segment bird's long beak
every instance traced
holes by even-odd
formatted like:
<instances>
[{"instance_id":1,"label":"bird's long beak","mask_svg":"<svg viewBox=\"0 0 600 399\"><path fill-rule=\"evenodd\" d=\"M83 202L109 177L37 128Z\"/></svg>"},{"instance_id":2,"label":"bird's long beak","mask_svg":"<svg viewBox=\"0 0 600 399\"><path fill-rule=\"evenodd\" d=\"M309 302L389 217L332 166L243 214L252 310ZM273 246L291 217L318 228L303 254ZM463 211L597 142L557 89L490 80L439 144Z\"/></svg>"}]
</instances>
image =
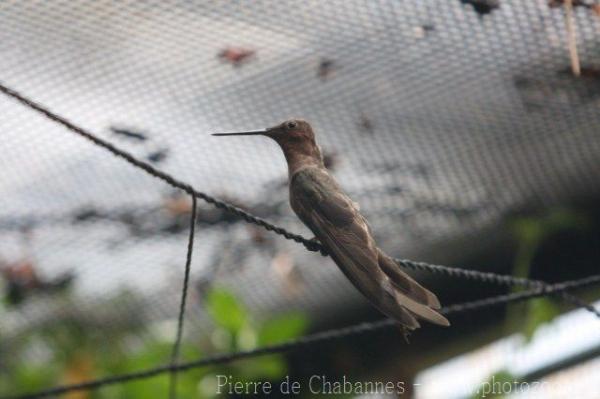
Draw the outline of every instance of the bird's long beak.
<instances>
[{"instance_id":1,"label":"bird's long beak","mask_svg":"<svg viewBox=\"0 0 600 399\"><path fill-rule=\"evenodd\" d=\"M222 133L214 133L211 135L216 136L236 136L257 135L264 135L268 134L266 129L264 130L259 130L243 132Z\"/></svg>"}]
</instances>

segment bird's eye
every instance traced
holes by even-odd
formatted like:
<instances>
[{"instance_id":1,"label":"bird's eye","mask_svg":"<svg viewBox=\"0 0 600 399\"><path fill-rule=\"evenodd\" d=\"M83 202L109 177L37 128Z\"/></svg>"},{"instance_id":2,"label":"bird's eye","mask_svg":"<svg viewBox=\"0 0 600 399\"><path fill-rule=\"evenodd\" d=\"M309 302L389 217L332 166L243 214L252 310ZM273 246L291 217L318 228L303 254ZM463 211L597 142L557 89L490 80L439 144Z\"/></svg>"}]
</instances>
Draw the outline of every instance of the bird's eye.
<instances>
[{"instance_id":1,"label":"bird's eye","mask_svg":"<svg viewBox=\"0 0 600 399\"><path fill-rule=\"evenodd\" d=\"M292 129L297 127L297 122L293 121L289 121L291 122L287 122L287 127L288 129Z\"/></svg>"}]
</instances>

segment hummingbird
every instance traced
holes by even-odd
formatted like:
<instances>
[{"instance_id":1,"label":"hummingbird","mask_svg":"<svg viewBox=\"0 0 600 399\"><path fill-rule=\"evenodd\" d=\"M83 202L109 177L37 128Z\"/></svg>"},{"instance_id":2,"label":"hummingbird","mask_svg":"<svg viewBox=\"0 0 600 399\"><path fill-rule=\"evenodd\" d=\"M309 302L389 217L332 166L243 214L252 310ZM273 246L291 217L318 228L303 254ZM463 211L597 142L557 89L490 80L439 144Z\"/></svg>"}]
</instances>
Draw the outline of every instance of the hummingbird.
<instances>
[{"instance_id":1,"label":"hummingbird","mask_svg":"<svg viewBox=\"0 0 600 399\"><path fill-rule=\"evenodd\" d=\"M213 133L213 136L239 136L262 135L274 140L281 148L288 164L289 198L291 207L302 222L309 228L350 282L382 313L398 322L406 333L420 327L419 319L443 326L449 326L448 320L437 311L441 307L436 295L429 291L400 269L397 263L377 246L367 220L360 214L358 205L349 198L325 167L321 150L317 144L313 130L309 123L300 119L291 119L273 127L261 130L231 133Z\"/></svg>"}]
</instances>

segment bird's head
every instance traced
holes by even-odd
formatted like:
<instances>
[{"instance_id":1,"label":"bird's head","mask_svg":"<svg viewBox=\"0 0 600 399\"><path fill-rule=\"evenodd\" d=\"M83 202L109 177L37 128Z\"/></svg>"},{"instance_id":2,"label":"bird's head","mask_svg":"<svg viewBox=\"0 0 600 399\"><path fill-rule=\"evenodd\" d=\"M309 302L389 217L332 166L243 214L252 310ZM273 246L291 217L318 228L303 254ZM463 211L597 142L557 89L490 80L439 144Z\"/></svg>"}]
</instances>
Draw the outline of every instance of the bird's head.
<instances>
[{"instance_id":1,"label":"bird's head","mask_svg":"<svg viewBox=\"0 0 600 399\"><path fill-rule=\"evenodd\" d=\"M295 145L301 146L307 143L315 143L315 136L311 125L306 121L299 119L289 119L275 126L261 130L229 133L213 133L213 136L236 136L259 135L266 136L274 140L283 148L293 147Z\"/></svg>"},{"instance_id":2,"label":"bird's head","mask_svg":"<svg viewBox=\"0 0 600 399\"><path fill-rule=\"evenodd\" d=\"M310 124L304 120L298 119L290 119L278 125L262 130L231 133L214 133L213 136L236 136L259 135L267 136L277 142L283 151L291 171L295 168L298 162L304 164L307 162L313 162L319 165L324 164L319 146L316 144L314 132Z\"/></svg>"}]
</instances>

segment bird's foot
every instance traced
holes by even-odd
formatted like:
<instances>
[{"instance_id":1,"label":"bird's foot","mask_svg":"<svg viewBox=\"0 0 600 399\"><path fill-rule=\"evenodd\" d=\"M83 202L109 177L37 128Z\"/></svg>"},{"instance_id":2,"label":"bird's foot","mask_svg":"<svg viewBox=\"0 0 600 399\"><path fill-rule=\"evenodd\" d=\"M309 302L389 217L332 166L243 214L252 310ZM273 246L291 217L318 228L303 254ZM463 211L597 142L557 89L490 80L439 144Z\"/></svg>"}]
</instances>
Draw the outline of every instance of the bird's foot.
<instances>
[{"instance_id":1,"label":"bird's foot","mask_svg":"<svg viewBox=\"0 0 600 399\"><path fill-rule=\"evenodd\" d=\"M317 238L318 237L314 237L309 241L316 243L319 247L319 253L323 256L325 257L328 256L328 252L327 251L323 245Z\"/></svg>"},{"instance_id":2,"label":"bird's foot","mask_svg":"<svg viewBox=\"0 0 600 399\"><path fill-rule=\"evenodd\" d=\"M403 325L400 325L400 329L405 341L406 341L407 344L410 344L409 338L410 334L411 336L412 330Z\"/></svg>"}]
</instances>

